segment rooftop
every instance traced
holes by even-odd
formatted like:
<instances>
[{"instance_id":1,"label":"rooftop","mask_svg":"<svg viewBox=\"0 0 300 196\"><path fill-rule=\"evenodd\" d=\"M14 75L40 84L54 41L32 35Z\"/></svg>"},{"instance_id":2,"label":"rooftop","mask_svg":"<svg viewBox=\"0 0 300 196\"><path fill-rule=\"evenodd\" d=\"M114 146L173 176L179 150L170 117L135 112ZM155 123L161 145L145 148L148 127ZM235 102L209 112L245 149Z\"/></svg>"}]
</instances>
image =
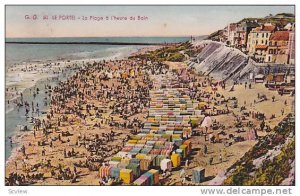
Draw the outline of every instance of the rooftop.
<instances>
[{"instance_id":1,"label":"rooftop","mask_svg":"<svg viewBox=\"0 0 300 196\"><path fill-rule=\"evenodd\" d=\"M272 25L264 25L260 27L257 27L253 30L257 32L262 31L266 31L270 32L274 31L276 27Z\"/></svg>"},{"instance_id":2,"label":"rooftop","mask_svg":"<svg viewBox=\"0 0 300 196\"><path fill-rule=\"evenodd\" d=\"M280 41L278 40L282 41L280 40L288 41L289 39L289 32L287 31L277 31L275 32L271 35L270 40L273 40Z\"/></svg>"}]
</instances>

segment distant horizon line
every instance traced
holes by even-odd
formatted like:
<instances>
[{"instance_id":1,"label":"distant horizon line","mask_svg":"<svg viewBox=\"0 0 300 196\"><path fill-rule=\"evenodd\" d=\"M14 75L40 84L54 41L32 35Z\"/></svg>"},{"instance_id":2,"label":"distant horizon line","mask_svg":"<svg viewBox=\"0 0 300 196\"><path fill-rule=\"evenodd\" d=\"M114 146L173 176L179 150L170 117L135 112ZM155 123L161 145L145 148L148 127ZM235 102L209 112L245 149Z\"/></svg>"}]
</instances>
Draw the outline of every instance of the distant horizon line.
<instances>
[{"instance_id":1,"label":"distant horizon line","mask_svg":"<svg viewBox=\"0 0 300 196\"><path fill-rule=\"evenodd\" d=\"M209 36L207 35L174 35L170 36L77 36L71 37L73 36L68 37L70 36L66 36L58 37L60 36L54 37L5 37L5 39L18 38L22 38L20 39L27 38L123 38L138 37L142 37L140 38L147 37L192 37L190 36L194 37Z\"/></svg>"},{"instance_id":2,"label":"distant horizon line","mask_svg":"<svg viewBox=\"0 0 300 196\"><path fill-rule=\"evenodd\" d=\"M4 43L11 44L28 44L45 45L51 44L60 45L66 45L64 44L73 45L163 45L176 44L176 42L172 43L159 43L135 42L98 42L72 42L68 41L60 42L55 41L53 42L48 42L50 41L44 42L46 41L41 42L17 41L9 41Z\"/></svg>"}]
</instances>

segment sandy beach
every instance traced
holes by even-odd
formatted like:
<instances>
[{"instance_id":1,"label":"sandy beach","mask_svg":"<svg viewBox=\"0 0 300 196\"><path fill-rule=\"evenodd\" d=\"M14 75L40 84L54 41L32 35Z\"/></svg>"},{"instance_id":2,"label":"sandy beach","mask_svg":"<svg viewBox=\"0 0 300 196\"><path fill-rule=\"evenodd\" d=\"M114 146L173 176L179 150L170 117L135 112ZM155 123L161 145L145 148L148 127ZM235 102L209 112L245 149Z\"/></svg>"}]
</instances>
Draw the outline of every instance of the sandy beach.
<instances>
[{"instance_id":1,"label":"sandy beach","mask_svg":"<svg viewBox=\"0 0 300 196\"><path fill-rule=\"evenodd\" d=\"M150 92L158 93L165 83L165 94L183 91L190 101L195 101L193 111L199 113L196 117L199 121L193 126L194 132L188 139L192 145L191 152L187 158L183 159L181 165L167 174L161 171L159 175L160 185L196 185L190 180L182 180L181 173L184 169L187 178L192 178L192 170L197 167L205 168L205 181L198 185L208 185L213 178L224 171L242 157L256 142L254 135L249 135L254 129L258 137L266 135L266 131L260 127L261 121L257 114L265 114L265 127L273 128L287 114L291 112L291 105L294 98L287 95L280 96L276 91L270 91L261 84L252 84L251 89L243 84L235 85L234 90L229 92L230 86L214 85L216 81L212 78L198 75L184 63L166 61L162 63L148 62L142 59L134 58L135 59L111 60L95 60L88 62L84 62L75 74L57 86L49 88L51 92L49 96L51 105L46 115L41 118L34 119L33 129L14 139L13 143L18 143L20 147L16 150L6 163L6 176L9 180L13 175L17 175L18 183L34 185L98 185L102 183L99 177L99 168L108 164L112 157L124 149L130 139L139 134L145 123L149 121L149 112L153 110L151 104L155 99ZM202 120L207 117L211 118L212 124L209 129L204 129ZM258 101L258 94L267 96L267 100ZM205 108L200 108L199 103L205 103ZM273 103L272 96L276 96ZM276 117L270 119L272 114ZM142 49L141 54L146 52ZM278 106L274 109L273 104Z\"/></svg>"}]
</instances>

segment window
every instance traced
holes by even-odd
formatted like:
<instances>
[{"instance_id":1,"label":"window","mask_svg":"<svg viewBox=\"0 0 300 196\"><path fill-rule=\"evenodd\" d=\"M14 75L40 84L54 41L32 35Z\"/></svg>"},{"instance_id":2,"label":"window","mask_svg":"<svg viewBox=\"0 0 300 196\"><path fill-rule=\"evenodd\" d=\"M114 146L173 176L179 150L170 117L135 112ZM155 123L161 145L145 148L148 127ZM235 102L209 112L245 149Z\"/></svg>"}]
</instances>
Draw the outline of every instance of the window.
<instances>
[{"instance_id":1,"label":"window","mask_svg":"<svg viewBox=\"0 0 300 196\"><path fill-rule=\"evenodd\" d=\"M268 56L268 62L271 62L271 56Z\"/></svg>"},{"instance_id":2,"label":"window","mask_svg":"<svg viewBox=\"0 0 300 196\"><path fill-rule=\"evenodd\" d=\"M264 33L262 33L262 38L264 38Z\"/></svg>"},{"instance_id":3,"label":"window","mask_svg":"<svg viewBox=\"0 0 300 196\"><path fill-rule=\"evenodd\" d=\"M269 54L273 54L273 49L270 49L269 52Z\"/></svg>"},{"instance_id":4,"label":"window","mask_svg":"<svg viewBox=\"0 0 300 196\"><path fill-rule=\"evenodd\" d=\"M274 45L277 46L277 42L275 42Z\"/></svg>"},{"instance_id":5,"label":"window","mask_svg":"<svg viewBox=\"0 0 300 196\"><path fill-rule=\"evenodd\" d=\"M262 45L264 43L262 39L261 42Z\"/></svg>"}]
</instances>

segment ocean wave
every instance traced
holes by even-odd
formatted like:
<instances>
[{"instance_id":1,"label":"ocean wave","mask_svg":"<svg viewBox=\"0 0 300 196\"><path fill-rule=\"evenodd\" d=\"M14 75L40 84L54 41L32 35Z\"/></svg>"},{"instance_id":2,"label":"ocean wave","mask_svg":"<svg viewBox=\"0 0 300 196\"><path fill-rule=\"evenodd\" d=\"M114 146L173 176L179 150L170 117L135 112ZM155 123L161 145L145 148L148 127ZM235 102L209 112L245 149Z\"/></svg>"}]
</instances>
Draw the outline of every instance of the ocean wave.
<instances>
[{"instance_id":1,"label":"ocean wave","mask_svg":"<svg viewBox=\"0 0 300 196\"><path fill-rule=\"evenodd\" d=\"M63 68L66 64L66 59L70 60L70 63L80 60L111 60L124 58L128 56L133 53L138 51L138 49L143 48L140 46L120 46L116 47L112 47L104 48L98 50L92 51L86 51L76 52L70 55L66 55L63 57L57 57L61 59L51 62L54 63L60 62L59 68ZM6 73L6 88L14 87L17 86L19 94L25 90L30 88L34 86L39 80L45 78L49 78L53 76L51 73L47 74L40 74L42 73L37 71L33 71L25 72L21 70L28 66L33 66L37 65L38 69L42 70L43 69L48 69L43 67L43 66L48 60L44 61L39 61L39 63L33 64L32 62L28 63L17 64L13 67L13 71L7 70ZM20 96L14 96L7 100L12 100ZM51 68L47 71L51 72Z\"/></svg>"},{"instance_id":2,"label":"ocean wave","mask_svg":"<svg viewBox=\"0 0 300 196\"><path fill-rule=\"evenodd\" d=\"M7 114L13 111L14 109L14 107L10 107L6 108L5 114L6 113Z\"/></svg>"},{"instance_id":3,"label":"ocean wave","mask_svg":"<svg viewBox=\"0 0 300 196\"><path fill-rule=\"evenodd\" d=\"M142 47L130 46L121 46L123 47L117 46L119 47L115 47L103 48L98 50L90 51L82 51L67 55L63 58L78 59L76 60L93 59L113 59L117 57L124 57L129 55L133 52L137 50Z\"/></svg>"}]
</instances>

